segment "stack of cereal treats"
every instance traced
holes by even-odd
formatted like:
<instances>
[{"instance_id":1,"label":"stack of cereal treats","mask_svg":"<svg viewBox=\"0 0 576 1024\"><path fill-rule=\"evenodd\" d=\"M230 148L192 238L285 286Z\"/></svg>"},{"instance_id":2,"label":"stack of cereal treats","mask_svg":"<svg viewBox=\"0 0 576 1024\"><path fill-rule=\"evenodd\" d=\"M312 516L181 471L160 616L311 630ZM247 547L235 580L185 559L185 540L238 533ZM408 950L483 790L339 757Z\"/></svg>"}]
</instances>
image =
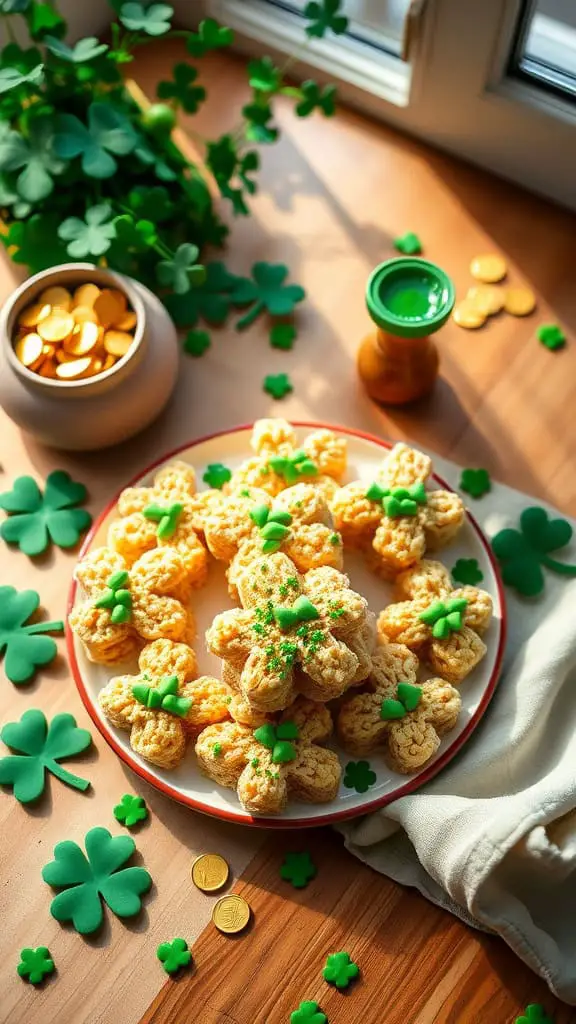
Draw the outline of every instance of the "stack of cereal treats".
<instances>
[{"instance_id":1,"label":"stack of cereal treats","mask_svg":"<svg viewBox=\"0 0 576 1024\"><path fill-rule=\"evenodd\" d=\"M133 751L164 770L178 767L193 744L201 770L219 785L236 788L241 805L253 815L279 814L291 800L321 803L334 800L341 784L339 754L325 745L335 730L338 744L350 755L360 756L381 750L392 770L416 772L436 753L442 735L455 726L462 705L456 685L479 663L486 649L481 638L492 612L490 595L469 586L454 591L444 565L423 557L451 542L465 519L461 500L450 492L429 489L430 459L405 445L397 445L383 461L374 482L341 484L347 469L346 440L325 429L313 432L299 446L295 430L284 420L262 420L255 423L251 444L255 454L239 466L222 490L197 491L194 469L182 461L170 464L157 474L152 487L129 488L121 494L106 546L91 551L75 572L84 598L71 613L70 624L91 660L111 667L139 659L137 672L113 676L98 696L102 712L114 726L129 732ZM193 591L205 584L210 557L225 563L229 595L238 606L218 613L205 635L208 650L222 660L221 680L199 675L194 649ZM343 571L347 546L361 549L378 575L395 582L398 600L375 616ZM425 664L436 675L426 679Z\"/></svg>"}]
</instances>

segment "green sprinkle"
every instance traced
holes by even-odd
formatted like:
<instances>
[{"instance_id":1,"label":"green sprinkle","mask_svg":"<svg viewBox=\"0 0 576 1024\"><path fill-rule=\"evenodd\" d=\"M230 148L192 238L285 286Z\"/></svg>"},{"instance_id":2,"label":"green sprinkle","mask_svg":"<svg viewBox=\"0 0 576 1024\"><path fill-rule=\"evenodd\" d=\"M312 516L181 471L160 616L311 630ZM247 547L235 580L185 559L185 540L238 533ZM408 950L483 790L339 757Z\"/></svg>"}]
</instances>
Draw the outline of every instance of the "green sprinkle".
<instances>
[{"instance_id":1,"label":"green sprinkle","mask_svg":"<svg viewBox=\"0 0 576 1024\"><path fill-rule=\"evenodd\" d=\"M333 533L330 538L330 543L335 546L340 544L341 543L341 539L339 534L337 533Z\"/></svg>"},{"instance_id":2,"label":"green sprinkle","mask_svg":"<svg viewBox=\"0 0 576 1024\"><path fill-rule=\"evenodd\" d=\"M218 756L221 754L222 750L222 745L218 742L213 745L213 754L214 756Z\"/></svg>"}]
</instances>

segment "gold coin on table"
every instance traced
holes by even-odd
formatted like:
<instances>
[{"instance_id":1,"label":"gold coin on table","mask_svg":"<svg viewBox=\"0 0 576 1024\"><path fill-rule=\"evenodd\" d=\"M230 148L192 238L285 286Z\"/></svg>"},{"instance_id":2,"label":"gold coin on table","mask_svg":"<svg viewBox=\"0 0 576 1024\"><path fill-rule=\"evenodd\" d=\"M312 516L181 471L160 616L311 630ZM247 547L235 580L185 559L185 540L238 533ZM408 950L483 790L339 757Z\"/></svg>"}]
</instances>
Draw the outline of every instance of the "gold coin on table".
<instances>
[{"instance_id":1,"label":"gold coin on table","mask_svg":"<svg viewBox=\"0 0 576 1024\"><path fill-rule=\"evenodd\" d=\"M56 368L56 374L58 379L63 380L74 380L83 377L89 369L91 364L90 356L59 363Z\"/></svg>"},{"instance_id":2,"label":"gold coin on table","mask_svg":"<svg viewBox=\"0 0 576 1024\"><path fill-rule=\"evenodd\" d=\"M71 314L76 323L89 322L96 324L98 324L98 318L94 310L91 306L85 305L83 306L76 306L71 310Z\"/></svg>"},{"instance_id":3,"label":"gold coin on table","mask_svg":"<svg viewBox=\"0 0 576 1024\"><path fill-rule=\"evenodd\" d=\"M104 335L104 349L111 355L121 357L127 353L133 342L133 336L128 333L116 329L106 331Z\"/></svg>"},{"instance_id":4,"label":"gold coin on table","mask_svg":"<svg viewBox=\"0 0 576 1024\"><path fill-rule=\"evenodd\" d=\"M63 348L67 353L74 355L78 357L85 356L92 352L98 342L99 334L99 328L97 324L87 321L77 325L74 329L71 336L64 341Z\"/></svg>"},{"instance_id":5,"label":"gold coin on table","mask_svg":"<svg viewBox=\"0 0 576 1024\"><path fill-rule=\"evenodd\" d=\"M124 331L129 331L135 328L137 321L136 313L128 309L123 316L114 323L116 329Z\"/></svg>"},{"instance_id":6,"label":"gold coin on table","mask_svg":"<svg viewBox=\"0 0 576 1024\"><path fill-rule=\"evenodd\" d=\"M504 289L497 285L478 285L470 288L465 299L469 300L476 309L485 316L493 315L497 313L503 308L506 294Z\"/></svg>"},{"instance_id":7,"label":"gold coin on table","mask_svg":"<svg viewBox=\"0 0 576 1024\"><path fill-rule=\"evenodd\" d=\"M50 343L57 343L65 340L72 332L75 326L75 322L70 314L61 310L57 312L53 309L50 315L38 324L38 333L43 340Z\"/></svg>"},{"instance_id":8,"label":"gold coin on table","mask_svg":"<svg viewBox=\"0 0 576 1024\"><path fill-rule=\"evenodd\" d=\"M192 864L191 875L194 883L202 892L215 892L224 886L228 880L229 876L229 866L222 856L218 854L205 854L196 858Z\"/></svg>"},{"instance_id":9,"label":"gold coin on table","mask_svg":"<svg viewBox=\"0 0 576 1024\"><path fill-rule=\"evenodd\" d=\"M213 922L220 931L226 934L238 934L248 925L251 915L250 907L244 898L236 894L229 894L219 898L213 908L212 917Z\"/></svg>"},{"instance_id":10,"label":"gold coin on table","mask_svg":"<svg viewBox=\"0 0 576 1024\"><path fill-rule=\"evenodd\" d=\"M31 368L42 355L43 345L43 340L37 333L30 333L18 340L15 345L15 353L20 362L26 367Z\"/></svg>"},{"instance_id":11,"label":"gold coin on table","mask_svg":"<svg viewBox=\"0 0 576 1024\"><path fill-rule=\"evenodd\" d=\"M51 305L47 303L38 303L26 307L20 314L17 322L20 327L34 327L42 320L51 314Z\"/></svg>"},{"instance_id":12,"label":"gold coin on table","mask_svg":"<svg viewBox=\"0 0 576 1024\"><path fill-rule=\"evenodd\" d=\"M39 295L38 300L41 303L46 303L60 308L66 311L70 311L72 304L72 295L66 288L59 286L53 286L46 289Z\"/></svg>"},{"instance_id":13,"label":"gold coin on table","mask_svg":"<svg viewBox=\"0 0 576 1024\"><path fill-rule=\"evenodd\" d=\"M506 311L512 315L521 317L531 314L536 306L536 298L533 292L529 288L521 287L510 288L506 291L504 307Z\"/></svg>"},{"instance_id":14,"label":"gold coin on table","mask_svg":"<svg viewBox=\"0 0 576 1024\"><path fill-rule=\"evenodd\" d=\"M486 322L486 316L473 305L472 301L468 299L464 299L454 307L453 320L461 327L468 329L475 329L480 327Z\"/></svg>"},{"instance_id":15,"label":"gold coin on table","mask_svg":"<svg viewBox=\"0 0 576 1024\"><path fill-rule=\"evenodd\" d=\"M104 289L95 300L93 306L95 312L101 325L108 328L124 315L127 305L125 296L119 291L112 289Z\"/></svg>"},{"instance_id":16,"label":"gold coin on table","mask_svg":"<svg viewBox=\"0 0 576 1024\"><path fill-rule=\"evenodd\" d=\"M99 287L92 283L87 283L82 285L81 285L74 291L73 300L74 306L79 307L88 307L92 308L101 291Z\"/></svg>"},{"instance_id":17,"label":"gold coin on table","mask_svg":"<svg viewBox=\"0 0 576 1024\"><path fill-rule=\"evenodd\" d=\"M506 276L507 270L507 265L503 257L497 254L484 254L473 259L470 265L470 269L472 276L481 281L487 283L494 283L500 281Z\"/></svg>"}]
</instances>

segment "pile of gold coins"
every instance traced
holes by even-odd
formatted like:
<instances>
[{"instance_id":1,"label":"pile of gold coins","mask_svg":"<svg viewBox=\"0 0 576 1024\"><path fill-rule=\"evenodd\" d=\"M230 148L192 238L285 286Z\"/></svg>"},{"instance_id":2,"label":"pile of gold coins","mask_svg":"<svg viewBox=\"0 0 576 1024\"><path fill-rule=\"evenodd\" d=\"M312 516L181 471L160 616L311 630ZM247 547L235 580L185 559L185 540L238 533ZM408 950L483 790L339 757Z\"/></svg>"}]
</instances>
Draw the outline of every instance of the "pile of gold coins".
<instances>
[{"instance_id":1,"label":"pile of gold coins","mask_svg":"<svg viewBox=\"0 0 576 1024\"><path fill-rule=\"evenodd\" d=\"M67 382L95 376L112 368L129 350L133 343L137 319L136 313L129 308L124 294L120 290L101 288L92 283L85 283L76 288L73 292L62 286L49 287L39 294L35 302L22 310L18 316L16 333L13 340L15 354L23 365L41 377Z\"/></svg>"},{"instance_id":2,"label":"pile of gold coins","mask_svg":"<svg viewBox=\"0 0 576 1024\"><path fill-rule=\"evenodd\" d=\"M464 299L457 303L454 309L453 318L458 325L466 329L475 329L483 326L488 318L498 313L502 310L516 317L528 316L536 308L536 299L534 293L527 287L508 287L501 284L507 274L508 268L504 259L499 254L489 254L473 258L470 267L470 271L475 280L481 283L471 287Z\"/></svg>"},{"instance_id":3,"label":"pile of gold coins","mask_svg":"<svg viewBox=\"0 0 576 1024\"><path fill-rule=\"evenodd\" d=\"M215 903L212 914L213 923L223 934L237 934L245 929L251 918L251 910L249 905L243 897L234 893L230 893L219 898ZM195 859L192 865L192 879L197 888L206 893L210 894L218 891L226 885L229 877L229 867L225 859L218 854L203 854Z\"/></svg>"}]
</instances>

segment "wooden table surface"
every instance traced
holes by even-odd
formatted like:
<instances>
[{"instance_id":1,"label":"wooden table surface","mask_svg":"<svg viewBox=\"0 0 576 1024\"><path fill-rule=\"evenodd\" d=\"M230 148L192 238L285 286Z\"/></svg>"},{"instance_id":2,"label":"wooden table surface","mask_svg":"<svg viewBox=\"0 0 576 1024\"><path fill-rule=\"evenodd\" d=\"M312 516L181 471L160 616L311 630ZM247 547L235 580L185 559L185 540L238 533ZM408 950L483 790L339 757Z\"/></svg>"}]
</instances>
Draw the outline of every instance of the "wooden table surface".
<instances>
[{"instance_id":1,"label":"wooden table surface","mask_svg":"<svg viewBox=\"0 0 576 1024\"><path fill-rule=\"evenodd\" d=\"M338 422L392 439L409 438L465 465L484 465L494 477L576 514L576 345L576 295L573 282L574 216L344 109L333 119L298 120L280 103L281 143L263 152L263 172L252 218L235 222L227 257L232 270L246 271L256 259L286 262L310 296L298 315L299 339L291 354L271 350L263 324L240 336L230 328L213 331L213 348L200 360L184 359L178 389L168 411L153 428L116 451L85 456L50 452L21 434L0 412L2 490L20 473L34 472L39 479L58 466L89 484L92 510L97 512L127 478L168 449L195 437L267 414ZM542 1002L561 1024L575 1018L499 939L474 932L418 895L379 876L346 853L339 836L328 831L277 835L225 826L168 803L124 769L99 737L96 752L85 760L95 788L89 798L58 786L36 811L26 811L8 794L0 802L2 828L0 909L3 967L0 983L0 1020L6 1024L219 1024L283 1024L302 999L318 999L332 1024L508 1024L530 1002ZM393 254L392 239L408 229L423 239L425 255L447 269L462 296L470 283L469 260L483 251L501 251L509 262L511 282L530 284L539 294L538 312L525 320L502 316L478 332L466 332L449 322L441 336L442 377L432 398L406 410L386 411L369 402L356 382L354 352L368 325L362 294L371 267ZM37 878L56 840L82 834L92 823L112 826L111 805L125 788L144 793L152 807L152 820L136 840L156 884L143 918L128 928L113 919L97 939L88 943L48 918L46 891ZM201 849L226 850L238 880L235 887L252 903L255 923L244 937L228 940L208 924L211 900L191 894L187 875L191 854ZM211 98L195 119L183 118L183 128L213 137L235 125L247 94L242 60L227 54L204 60L201 78ZM1 546L2 581L39 589L51 618L61 615L75 555L57 551L33 563ZM18 689L2 680L2 722L14 720L29 706L72 711L83 725L88 724L63 657L31 686ZM59 973L37 992L16 979L14 967L20 946L59 943ZM157 943L177 934L194 936L195 971L167 984L152 954ZM362 979L349 995L326 990L317 967L334 949L347 949L362 966ZM285 850L309 848L319 868L317 878L301 893L279 880L278 868ZM182 51L178 45L158 43L135 67L136 77L148 95ZM562 322L571 337L565 349L551 354L534 339L535 325ZM280 404L261 393L264 375L289 371L296 390ZM0 272L0 293L7 295L17 277L5 261Z\"/></svg>"}]
</instances>

